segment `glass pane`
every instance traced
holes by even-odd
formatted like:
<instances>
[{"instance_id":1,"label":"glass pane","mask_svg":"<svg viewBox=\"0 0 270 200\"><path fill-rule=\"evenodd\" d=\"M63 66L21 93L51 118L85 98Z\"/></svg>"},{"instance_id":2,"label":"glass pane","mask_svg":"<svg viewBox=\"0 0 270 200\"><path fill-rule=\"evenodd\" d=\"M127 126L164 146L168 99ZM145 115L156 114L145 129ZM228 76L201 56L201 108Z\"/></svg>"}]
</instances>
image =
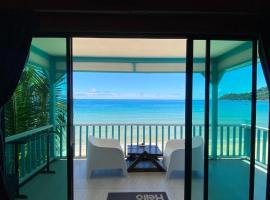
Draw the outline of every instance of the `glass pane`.
<instances>
[{"instance_id":1,"label":"glass pane","mask_svg":"<svg viewBox=\"0 0 270 200\"><path fill-rule=\"evenodd\" d=\"M266 199L266 182L267 178L268 150L267 152L268 146L268 126L269 98L268 100L269 94L268 89L265 80L261 65L260 60L258 60L257 69L257 103L256 108L257 106L256 115L256 129L255 152L255 176L254 199L257 200Z\"/></svg>"},{"instance_id":2,"label":"glass pane","mask_svg":"<svg viewBox=\"0 0 270 200\"><path fill-rule=\"evenodd\" d=\"M205 103L205 59L206 41L201 40L194 40L194 47L193 70L193 102L192 100L193 106L192 121L193 125L192 130L192 199L197 200L203 199L203 191L204 161L204 125Z\"/></svg>"},{"instance_id":3,"label":"glass pane","mask_svg":"<svg viewBox=\"0 0 270 200\"><path fill-rule=\"evenodd\" d=\"M252 53L251 42L241 41L211 41L211 87L210 114L211 120L209 142L209 199L214 200L218 199L223 200L231 199L246 200L249 198L249 173L250 167L249 163L250 151L251 100L252 78L252 68L251 63Z\"/></svg>"},{"instance_id":4,"label":"glass pane","mask_svg":"<svg viewBox=\"0 0 270 200\"><path fill-rule=\"evenodd\" d=\"M65 150L66 148L66 116L67 112L66 107L66 40L61 38L33 38L29 57L18 85L10 101L6 104L5 109L6 157L6 173L8 178L10 193L18 195L13 191L18 190L20 194L27 195L29 199L52 199L63 200L67 199L67 166ZM18 177L20 186L18 188L15 183ZM15 169L18 164L18 170Z\"/></svg>"},{"instance_id":5,"label":"glass pane","mask_svg":"<svg viewBox=\"0 0 270 200\"><path fill-rule=\"evenodd\" d=\"M74 191L75 198L100 199L106 199L109 192L118 191L124 192L137 191L153 192L160 191L165 191L170 199L184 199L184 192L185 148L184 144L185 132L185 118L186 40L178 39L156 39L104 38L73 38L73 78L75 142L74 175ZM94 158L93 146L89 140L89 135L94 140L105 142L113 140L123 152L129 171L134 171L126 176L122 176L126 170L119 167L119 163L114 166L111 165L111 150L107 151L106 155ZM131 144L135 151L146 148L141 143L153 149L158 148L164 156L153 156L168 172L149 173L149 171L159 171L146 156L133 168L129 168L138 156L131 157L130 152ZM146 172L133 172L137 170ZM101 162L100 166L94 165ZM118 162L122 163L123 158Z\"/></svg>"}]
</instances>

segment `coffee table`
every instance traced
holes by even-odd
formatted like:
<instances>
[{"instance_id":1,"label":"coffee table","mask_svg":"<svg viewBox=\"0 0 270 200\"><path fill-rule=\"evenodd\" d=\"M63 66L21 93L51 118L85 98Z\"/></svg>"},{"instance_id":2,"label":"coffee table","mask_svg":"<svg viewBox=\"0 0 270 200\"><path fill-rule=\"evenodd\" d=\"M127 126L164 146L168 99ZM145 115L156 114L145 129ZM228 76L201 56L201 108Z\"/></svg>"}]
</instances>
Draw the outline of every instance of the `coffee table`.
<instances>
[{"instance_id":1,"label":"coffee table","mask_svg":"<svg viewBox=\"0 0 270 200\"><path fill-rule=\"evenodd\" d=\"M147 145L143 146L137 145L128 145L128 156L127 160L129 164L130 164L128 168L128 172L164 172L166 171L163 166L159 158L163 156L163 155L158 146L154 145ZM150 162L154 167L145 166L141 167L136 167L140 164L144 162Z\"/></svg>"}]
</instances>

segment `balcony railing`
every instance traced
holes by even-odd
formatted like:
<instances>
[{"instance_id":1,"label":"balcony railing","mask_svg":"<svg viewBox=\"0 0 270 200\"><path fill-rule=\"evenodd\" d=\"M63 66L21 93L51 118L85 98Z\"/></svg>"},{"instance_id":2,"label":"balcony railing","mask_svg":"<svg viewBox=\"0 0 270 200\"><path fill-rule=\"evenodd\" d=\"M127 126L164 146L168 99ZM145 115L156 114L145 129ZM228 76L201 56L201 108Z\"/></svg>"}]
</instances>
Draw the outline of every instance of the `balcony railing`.
<instances>
[{"instance_id":1,"label":"balcony railing","mask_svg":"<svg viewBox=\"0 0 270 200\"><path fill-rule=\"evenodd\" d=\"M163 151L168 140L175 139L185 139L185 128L184 124L76 124L74 127L74 142L75 140L74 155L75 158L85 158L88 146L87 140L88 136L92 135L98 138L110 138L119 140L126 155L127 153L127 145L132 144L136 145L142 143L156 145ZM246 125L230 124L220 124L217 128L216 142L212 136L212 131L210 126L209 145L209 157L213 158L215 154L217 159L230 158L249 159L250 151L250 126ZM46 152L47 148L46 143L46 137L41 133L51 130L52 126L47 126L11 136L6 138L6 143L25 137L27 135L32 135L27 143L20 145L19 158L19 167L20 171L19 175L21 183L46 166L47 157ZM56 127L57 132L50 140L50 160L62 158L66 159L66 126ZM268 153L267 149L268 145L268 129L261 127L256 127L256 149L255 156L257 164L266 168ZM11 174L14 170L14 147L10 144L6 144L6 172ZM194 124L192 128L192 136L204 136L204 125L200 124Z\"/></svg>"},{"instance_id":2,"label":"balcony railing","mask_svg":"<svg viewBox=\"0 0 270 200\"><path fill-rule=\"evenodd\" d=\"M118 140L123 148L125 154L127 154L127 145L132 144L138 144L143 143L151 145L157 145L163 153L167 141L174 139L185 139L185 128L184 124L76 124L74 127L74 141L75 139L74 156L77 158L85 158L88 146L87 141L88 136L91 135L100 138L109 138ZM211 159L215 154L217 158L242 158L249 159L250 153L250 126L243 124L220 124L217 128L216 142L213 140L211 126L209 133L209 155ZM268 133L266 128L260 127L256 127L256 151L255 158L258 164L259 164L266 168L268 154L267 149ZM192 136L204 136L204 124L194 124L192 128ZM216 144L216 148L212 148L215 146L214 143Z\"/></svg>"}]
</instances>

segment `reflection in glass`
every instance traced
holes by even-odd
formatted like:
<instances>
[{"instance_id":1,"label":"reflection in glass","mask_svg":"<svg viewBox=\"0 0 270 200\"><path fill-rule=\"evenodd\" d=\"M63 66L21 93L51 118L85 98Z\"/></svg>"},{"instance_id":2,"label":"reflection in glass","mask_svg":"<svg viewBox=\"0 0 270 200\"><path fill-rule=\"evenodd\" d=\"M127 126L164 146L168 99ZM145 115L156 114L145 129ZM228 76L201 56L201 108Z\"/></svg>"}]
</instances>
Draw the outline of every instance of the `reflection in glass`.
<instances>
[{"instance_id":1,"label":"reflection in glass","mask_svg":"<svg viewBox=\"0 0 270 200\"><path fill-rule=\"evenodd\" d=\"M209 200L216 200L231 199L246 200L249 196L249 175L250 167L249 163L250 151L251 99L252 77L252 68L251 64L252 58L252 53L251 42L241 41L211 41L211 67L210 98L210 112L209 159Z\"/></svg>"}]
</instances>

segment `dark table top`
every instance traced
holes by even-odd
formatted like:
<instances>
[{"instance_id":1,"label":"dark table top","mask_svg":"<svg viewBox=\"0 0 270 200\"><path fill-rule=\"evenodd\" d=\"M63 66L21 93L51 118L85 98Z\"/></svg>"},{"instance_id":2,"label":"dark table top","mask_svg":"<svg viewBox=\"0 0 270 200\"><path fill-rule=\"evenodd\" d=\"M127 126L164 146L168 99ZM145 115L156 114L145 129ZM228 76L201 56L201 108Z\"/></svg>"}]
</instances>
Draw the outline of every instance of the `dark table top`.
<instances>
[{"instance_id":1,"label":"dark table top","mask_svg":"<svg viewBox=\"0 0 270 200\"><path fill-rule=\"evenodd\" d=\"M161 156L163 155L161 151L158 147L159 146L153 145L147 145L143 146L133 145L128 145L128 155L139 155L146 151L149 154L157 156Z\"/></svg>"}]
</instances>

